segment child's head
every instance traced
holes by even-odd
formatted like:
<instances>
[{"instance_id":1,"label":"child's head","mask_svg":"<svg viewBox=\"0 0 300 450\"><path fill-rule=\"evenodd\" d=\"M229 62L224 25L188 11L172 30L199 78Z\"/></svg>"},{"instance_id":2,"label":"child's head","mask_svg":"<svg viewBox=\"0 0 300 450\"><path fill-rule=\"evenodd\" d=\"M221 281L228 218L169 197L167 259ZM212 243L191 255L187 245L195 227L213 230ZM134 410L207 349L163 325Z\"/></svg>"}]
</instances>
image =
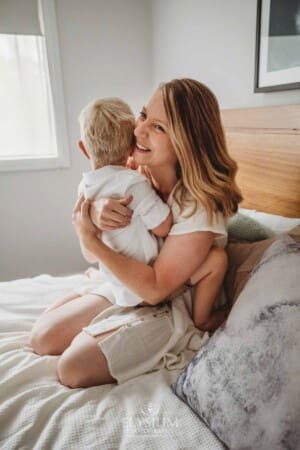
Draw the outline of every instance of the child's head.
<instances>
[{"instance_id":1,"label":"child's head","mask_svg":"<svg viewBox=\"0 0 300 450\"><path fill-rule=\"evenodd\" d=\"M111 164L123 164L126 160L130 153L134 144L134 135L135 119L133 113L130 108L125 102L118 98L103 98L90 103L80 112L79 119L81 138L86 151L96 167Z\"/></svg>"}]
</instances>

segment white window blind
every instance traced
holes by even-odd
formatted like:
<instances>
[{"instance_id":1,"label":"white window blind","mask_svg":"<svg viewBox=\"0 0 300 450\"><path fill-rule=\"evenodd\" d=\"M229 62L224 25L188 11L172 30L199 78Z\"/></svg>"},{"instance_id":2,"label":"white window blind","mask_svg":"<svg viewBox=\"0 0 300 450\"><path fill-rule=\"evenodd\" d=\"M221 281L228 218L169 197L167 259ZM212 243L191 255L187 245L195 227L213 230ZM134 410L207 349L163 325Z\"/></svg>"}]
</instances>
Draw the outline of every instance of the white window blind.
<instances>
[{"instance_id":1,"label":"white window blind","mask_svg":"<svg viewBox=\"0 0 300 450\"><path fill-rule=\"evenodd\" d=\"M1 136L0 157L0 170L10 170L37 169L57 167L65 167L69 165L62 83L59 58L58 43L54 0L41 0L39 7L36 0L0 0L0 132ZM23 11L21 5L31 4L25 21L13 21L14 16L20 16L19 11ZM3 19L1 15L3 11L7 15L6 28L9 33L2 33ZM9 3L10 7L3 8L4 3ZM15 32L21 29L24 34ZM44 25L40 27L40 18ZM42 28L45 36L41 35ZM31 21L28 17L31 12Z\"/></svg>"},{"instance_id":2,"label":"white window blind","mask_svg":"<svg viewBox=\"0 0 300 450\"><path fill-rule=\"evenodd\" d=\"M46 70L45 51L43 38L35 36L0 35L0 118L1 136L0 157L5 160L38 157L57 156L57 145L56 141L52 99L48 74Z\"/></svg>"},{"instance_id":3,"label":"white window blind","mask_svg":"<svg viewBox=\"0 0 300 450\"><path fill-rule=\"evenodd\" d=\"M42 34L41 23L40 5L38 0L0 0L0 33L7 34L19 34L40 35Z\"/></svg>"}]
</instances>

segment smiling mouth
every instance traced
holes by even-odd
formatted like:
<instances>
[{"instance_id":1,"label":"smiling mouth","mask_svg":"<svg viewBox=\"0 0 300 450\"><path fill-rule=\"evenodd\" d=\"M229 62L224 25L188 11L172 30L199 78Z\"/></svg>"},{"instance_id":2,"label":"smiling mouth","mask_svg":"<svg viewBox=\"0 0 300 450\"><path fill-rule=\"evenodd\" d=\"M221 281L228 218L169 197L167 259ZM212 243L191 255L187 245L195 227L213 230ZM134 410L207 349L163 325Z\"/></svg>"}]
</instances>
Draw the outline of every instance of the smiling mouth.
<instances>
[{"instance_id":1,"label":"smiling mouth","mask_svg":"<svg viewBox=\"0 0 300 450\"><path fill-rule=\"evenodd\" d=\"M145 153L146 152L150 152L151 150L145 147L140 144L136 143L136 149L141 152Z\"/></svg>"}]
</instances>

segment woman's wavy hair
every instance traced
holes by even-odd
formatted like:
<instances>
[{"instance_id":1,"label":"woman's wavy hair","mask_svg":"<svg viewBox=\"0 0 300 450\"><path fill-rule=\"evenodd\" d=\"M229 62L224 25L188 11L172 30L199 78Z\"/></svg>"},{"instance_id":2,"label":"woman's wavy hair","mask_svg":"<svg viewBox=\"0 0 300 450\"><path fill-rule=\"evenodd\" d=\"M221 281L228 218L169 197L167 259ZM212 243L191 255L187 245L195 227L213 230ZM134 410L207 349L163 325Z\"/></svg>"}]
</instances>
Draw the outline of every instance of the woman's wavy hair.
<instances>
[{"instance_id":1,"label":"woman's wavy hair","mask_svg":"<svg viewBox=\"0 0 300 450\"><path fill-rule=\"evenodd\" d=\"M238 210L238 203L243 199L235 180L237 169L237 164L228 154L218 103L213 93L203 84L195 80L185 78L183 79L175 79L166 83L162 83L159 87L163 95L163 99L168 121L170 138L178 160L177 175L179 180L175 188L174 197L182 211L191 195L195 200L195 207L191 215L195 212L197 205L197 200L206 208L210 222L214 211L219 210L226 218L231 216Z\"/></svg>"}]
</instances>

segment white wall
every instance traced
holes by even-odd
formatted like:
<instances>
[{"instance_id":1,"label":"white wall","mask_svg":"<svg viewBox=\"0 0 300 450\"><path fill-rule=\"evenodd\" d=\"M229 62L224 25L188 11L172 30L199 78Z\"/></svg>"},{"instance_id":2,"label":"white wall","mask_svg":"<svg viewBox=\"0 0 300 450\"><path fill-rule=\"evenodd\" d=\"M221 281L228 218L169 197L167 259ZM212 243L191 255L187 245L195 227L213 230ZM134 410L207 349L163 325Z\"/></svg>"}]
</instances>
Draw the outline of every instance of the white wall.
<instances>
[{"instance_id":1,"label":"white wall","mask_svg":"<svg viewBox=\"0 0 300 450\"><path fill-rule=\"evenodd\" d=\"M154 84L177 77L190 77L198 79L206 84L214 91L222 108L246 107L296 103L300 103L300 90L284 91L273 93L253 93L254 81L255 43L256 27L256 0L153 0L153 13L152 26L154 57Z\"/></svg>"},{"instance_id":2,"label":"white wall","mask_svg":"<svg viewBox=\"0 0 300 450\"><path fill-rule=\"evenodd\" d=\"M41 273L60 274L82 270L88 265L81 256L76 238L71 225L71 212L75 198L77 185L83 171L88 170L89 166L83 159L75 144L78 138L77 116L81 108L93 98L104 96L119 96L127 100L137 112L152 88L151 31L151 3L147 0L56 0L63 78L65 94L67 123L71 156L71 165L70 169L1 173L0 203L1 208L0 261L0 280L37 275Z\"/></svg>"}]
</instances>

